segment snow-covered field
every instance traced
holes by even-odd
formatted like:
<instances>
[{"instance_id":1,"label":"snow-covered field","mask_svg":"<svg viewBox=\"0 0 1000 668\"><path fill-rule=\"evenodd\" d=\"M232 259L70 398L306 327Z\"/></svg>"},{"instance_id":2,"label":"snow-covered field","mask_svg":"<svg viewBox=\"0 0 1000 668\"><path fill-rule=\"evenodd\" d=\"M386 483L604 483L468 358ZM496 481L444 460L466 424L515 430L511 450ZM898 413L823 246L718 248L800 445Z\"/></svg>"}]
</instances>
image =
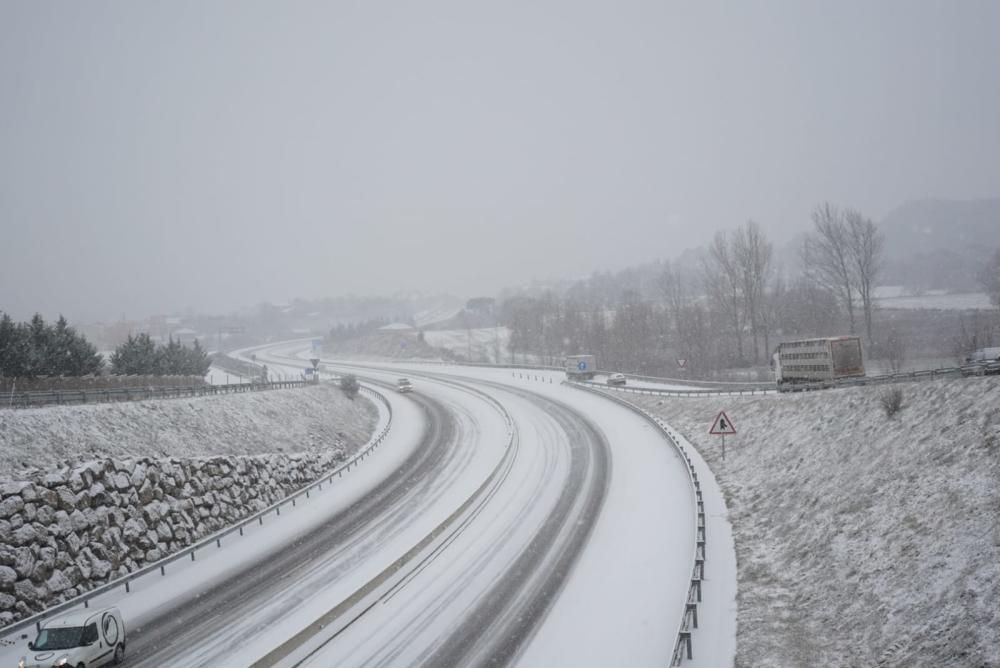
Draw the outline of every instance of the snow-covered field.
<instances>
[{"instance_id":1,"label":"snow-covered field","mask_svg":"<svg viewBox=\"0 0 1000 668\"><path fill-rule=\"evenodd\" d=\"M439 348L444 348L473 361L478 362L483 361L495 363L509 360L508 346L510 331L505 327L491 327L466 330L429 330L424 332L425 341L430 345Z\"/></svg>"},{"instance_id":2,"label":"snow-covered field","mask_svg":"<svg viewBox=\"0 0 1000 668\"><path fill-rule=\"evenodd\" d=\"M992 308L988 295L984 293L969 293L949 294L942 291L928 291L919 295L913 295L909 294L899 286L883 286L876 290L877 305L882 308L911 309L936 309L951 310L984 309Z\"/></svg>"},{"instance_id":3,"label":"snow-covered field","mask_svg":"<svg viewBox=\"0 0 1000 668\"><path fill-rule=\"evenodd\" d=\"M634 401L656 411L691 440L709 461L727 497L735 534L739 566L739 622L737 666L1000 666L1000 461L1000 378L981 378L902 384L903 408L894 418L886 418L878 397L891 388L849 388L796 395L769 395L764 397L668 398L633 397ZM707 433L717 411L725 409L739 433L726 439L727 459L722 461L719 438Z\"/></svg>"},{"instance_id":4,"label":"snow-covered field","mask_svg":"<svg viewBox=\"0 0 1000 668\"><path fill-rule=\"evenodd\" d=\"M0 411L0 479L15 477L27 468L47 470L96 458L185 457L216 455L238 455L301 451L326 444L343 443L349 453L369 438L377 411L367 399L348 400L337 387L323 384L311 387L203 397Z\"/></svg>"}]
</instances>

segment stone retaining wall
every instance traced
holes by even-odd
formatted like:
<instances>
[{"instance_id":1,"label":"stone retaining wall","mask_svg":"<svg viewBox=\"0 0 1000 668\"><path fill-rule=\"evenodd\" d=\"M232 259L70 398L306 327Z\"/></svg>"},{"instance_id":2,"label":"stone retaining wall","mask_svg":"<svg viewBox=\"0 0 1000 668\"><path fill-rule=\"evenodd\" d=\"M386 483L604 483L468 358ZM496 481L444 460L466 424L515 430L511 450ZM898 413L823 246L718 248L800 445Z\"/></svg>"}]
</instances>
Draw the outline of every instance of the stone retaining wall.
<instances>
[{"instance_id":1,"label":"stone retaining wall","mask_svg":"<svg viewBox=\"0 0 1000 668\"><path fill-rule=\"evenodd\" d=\"M343 449L333 448L324 451L292 454L176 459L103 460L49 474L37 474L28 480L0 483L0 628L159 559L277 501L320 476L346 458Z\"/></svg>"}]
</instances>

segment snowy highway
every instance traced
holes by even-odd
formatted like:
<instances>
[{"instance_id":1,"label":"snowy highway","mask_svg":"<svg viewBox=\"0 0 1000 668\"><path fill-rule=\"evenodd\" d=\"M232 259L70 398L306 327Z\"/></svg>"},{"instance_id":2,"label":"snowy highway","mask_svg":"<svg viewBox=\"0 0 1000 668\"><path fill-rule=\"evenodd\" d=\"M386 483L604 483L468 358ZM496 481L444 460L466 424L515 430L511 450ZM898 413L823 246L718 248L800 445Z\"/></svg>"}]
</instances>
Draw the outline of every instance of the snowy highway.
<instances>
[{"instance_id":1,"label":"snowy highway","mask_svg":"<svg viewBox=\"0 0 1000 668\"><path fill-rule=\"evenodd\" d=\"M133 583L131 594L118 590L91 601L90 606L119 605L130 628L127 665L311 666L669 665L688 592L696 537L694 501L683 461L655 427L613 401L561 384L561 374L543 370L526 377L502 369L390 364L345 365L323 359L320 372L354 373L388 397L394 417L388 439L373 455L322 492L237 539L198 553L197 561L184 561ZM730 665L735 649L735 564L731 573L715 575L722 604L701 611L701 635L692 666ZM257 358L279 373L298 375L308 363L307 343L295 342L253 349ZM406 395L393 391L397 377L410 376L416 390Z\"/></svg>"},{"instance_id":2,"label":"snowy highway","mask_svg":"<svg viewBox=\"0 0 1000 668\"><path fill-rule=\"evenodd\" d=\"M562 665L605 666L626 661L631 665L663 665L670 657L689 582L690 556L694 547L693 498L678 457L656 431L631 412L604 399L561 385L561 373L540 370L527 380L508 370L419 364L343 365L324 359L320 369L370 378L378 367L384 380L406 375L412 379L418 392L432 392L440 380L460 381L488 392L509 410L519 431L519 461L508 482L470 528L450 549L457 554L429 569L411 597L379 610L329 647L313 665L384 665L420 663L432 658L426 665L475 665L490 657L500 660L516 659L518 665ZM538 485L551 486L559 477L543 472L568 457L571 463L580 440L579 425L588 425L606 445L609 459L600 513L594 501L582 517L594 527L576 537L580 551L563 549L564 564L546 574L526 568L524 553L553 548L552 532L540 529L539 519L530 525L503 519L541 509ZM700 626L712 628L712 644L702 641L692 666L730 665L735 646L735 563L717 573L716 582L727 583L721 605L703 615ZM463 600L446 610L434 608L423 632L430 634L425 643L406 643L405 654L379 652L397 637L393 630L411 606L424 611L459 581ZM496 600L497 592L474 586L453 563L464 555L482 580L505 578L521 588L522 594L506 593L514 608L476 606L476 599ZM496 648L477 631L502 619L525 616L516 610L528 610L533 615L520 635L507 631L508 637L531 637L524 648ZM429 642L440 647L455 645L485 648L471 655L418 654L413 648ZM310 354L299 350L271 350L269 364L288 364L299 369ZM576 506L586 505L578 490ZM572 496L563 487L563 504ZM496 556L497 548L510 554Z\"/></svg>"}]
</instances>

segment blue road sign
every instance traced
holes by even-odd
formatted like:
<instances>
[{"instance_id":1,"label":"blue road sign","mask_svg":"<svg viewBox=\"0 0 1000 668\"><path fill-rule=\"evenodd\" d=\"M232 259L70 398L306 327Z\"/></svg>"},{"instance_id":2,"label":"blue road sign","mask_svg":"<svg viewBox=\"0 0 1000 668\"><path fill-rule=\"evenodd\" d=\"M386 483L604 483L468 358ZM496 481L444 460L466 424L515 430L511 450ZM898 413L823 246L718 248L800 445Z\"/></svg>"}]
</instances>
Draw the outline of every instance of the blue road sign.
<instances>
[{"instance_id":1,"label":"blue road sign","mask_svg":"<svg viewBox=\"0 0 1000 668\"><path fill-rule=\"evenodd\" d=\"M587 369L587 363L582 360L577 363L578 370L583 371Z\"/></svg>"}]
</instances>

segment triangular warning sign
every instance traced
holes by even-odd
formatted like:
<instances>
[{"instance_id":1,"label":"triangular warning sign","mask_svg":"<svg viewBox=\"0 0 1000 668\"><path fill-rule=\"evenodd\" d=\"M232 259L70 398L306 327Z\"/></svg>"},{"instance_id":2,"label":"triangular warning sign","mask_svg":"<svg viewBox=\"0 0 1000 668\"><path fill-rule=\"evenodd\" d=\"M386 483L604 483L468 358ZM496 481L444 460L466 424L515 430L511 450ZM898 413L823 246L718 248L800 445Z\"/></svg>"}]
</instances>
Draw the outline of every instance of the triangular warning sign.
<instances>
[{"instance_id":1,"label":"triangular warning sign","mask_svg":"<svg viewBox=\"0 0 1000 668\"><path fill-rule=\"evenodd\" d=\"M720 411L714 421L709 433L716 435L733 435L737 433L733 424L724 411Z\"/></svg>"}]
</instances>

